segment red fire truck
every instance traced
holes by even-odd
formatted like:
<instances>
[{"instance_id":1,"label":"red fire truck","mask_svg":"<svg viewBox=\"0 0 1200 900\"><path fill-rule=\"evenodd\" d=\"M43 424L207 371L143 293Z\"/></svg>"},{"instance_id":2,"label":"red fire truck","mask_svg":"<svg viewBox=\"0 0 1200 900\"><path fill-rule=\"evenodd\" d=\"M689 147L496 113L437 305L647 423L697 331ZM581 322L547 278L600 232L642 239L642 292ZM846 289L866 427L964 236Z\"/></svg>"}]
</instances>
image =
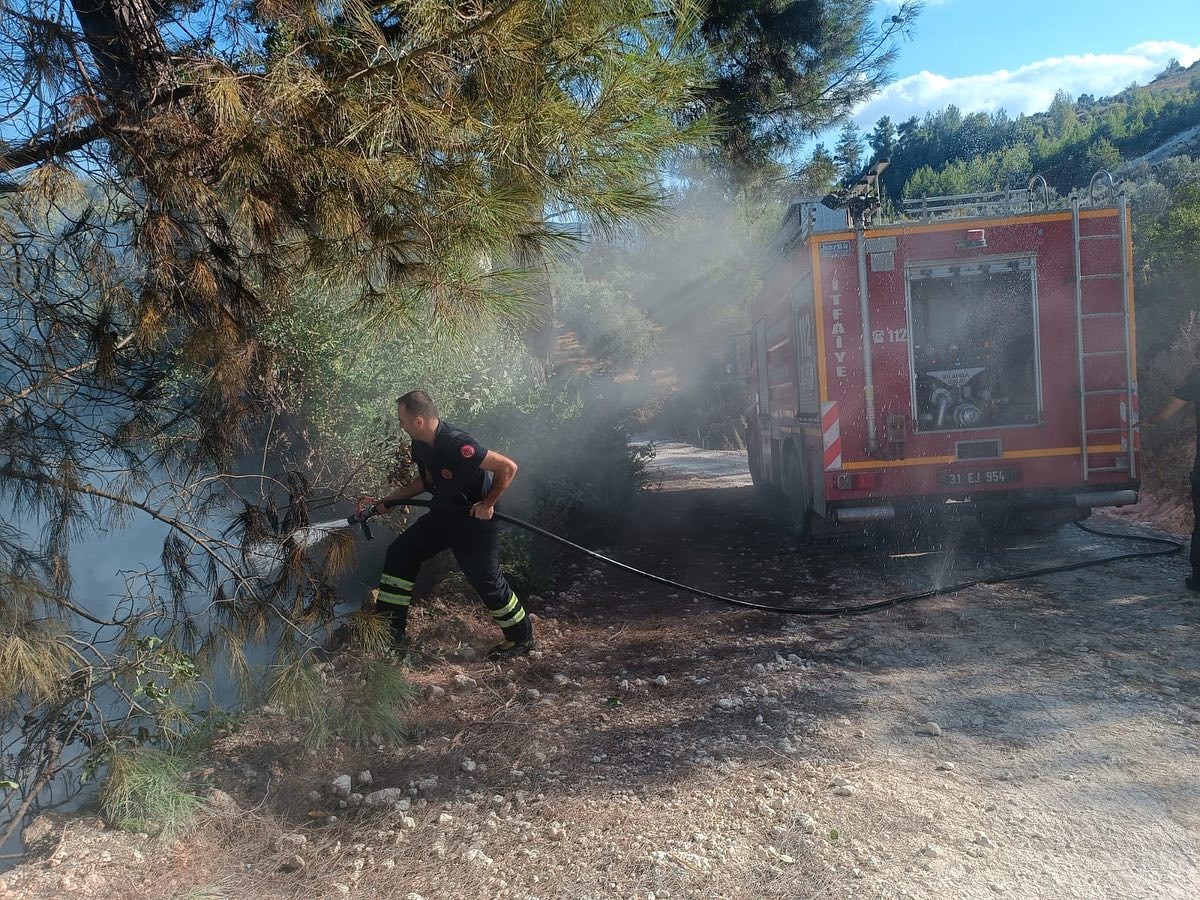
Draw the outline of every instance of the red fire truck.
<instances>
[{"instance_id":1,"label":"red fire truck","mask_svg":"<svg viewBox=\"0 0 1200 900\"><path fill-rule=\"evenodd\" d=\"M855 186L819 201L793 203L777 236L774 257L754 307L750 366L749 465L755 483L774 485L786 495L795 532L806 536L814 525L883 522L941 510L984 514L1039 510L1082 519L1095 507L1131 504L1137 500L1139 452L1130 227L1126 200L1103 172L1064 208L1053 208L1045 181L1035 177L1027 191L929 198L905 204L902 222L878 225L878 177L886 162L874 165Z\"/></svg>"}]
</instances>

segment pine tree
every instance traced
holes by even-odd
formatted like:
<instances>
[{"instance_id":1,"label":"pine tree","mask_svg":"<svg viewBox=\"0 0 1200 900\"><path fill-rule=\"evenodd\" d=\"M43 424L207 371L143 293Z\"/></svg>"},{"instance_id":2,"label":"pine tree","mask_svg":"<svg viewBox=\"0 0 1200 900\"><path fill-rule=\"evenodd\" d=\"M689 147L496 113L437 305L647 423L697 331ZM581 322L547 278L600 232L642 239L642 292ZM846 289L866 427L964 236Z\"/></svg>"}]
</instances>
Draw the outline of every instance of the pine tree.
<instances>
[{"instance_id":1,"label":"pine tree","mask_svg":"<svg viewBox=\"0 0 1200 900\"><path fill-rule=\"evenodd\" d=\"M846 122L841 128L834 149L833 157L839 174L845 184L853 180L861 174L862 146L861 130L852 120Z\"/></svg>"},{"instance_id":2,"label":"pine tree","mask_svg":"<svg viewBox=\"0 0 1200 900\"><path fill-rule=\"evenodd\" d=\"M921 4L907 0L877 25L872 20L877 7L869 0L709 0L695 38L697 48L708 62L707 85L699 94L697 108L724 125L719 151L720 159L736 177L750 177L785 150L831 124L888 82L898 43L912 33Z\"/></svg>"},{"instance_id":3,"label":"pine tree","mask_svg":"<svg viewBox=\"0 0 1200 900\"><path fill-rule=\"evenodd\" d=\"M62 7L37 0L7 0L0 22L0 77L8 115L0 158L0 264L7 314L0 328L1 495L15 516L0 524L0 691L8 763L0 777L19 786L0 795L0 821L14 829L47 780L86 746L95 759L146 738L168 744L187 731L194 715L180 697L216 661L247 674L244 650L257 641L269 644L275 694L315 711L311 649L335 604L334 579L352 560L348 535L338 535L307 556L293 537L307 524L304 499L317 485L298 475L256 497L234 467L253 439L261 448L298 373L277 366L266 326L316 294L346 322L420 336L469 332L480 323L532 321L537 292L530 261L559 252L580 226L600 233L655 219L663 210L662 170L672 157L694 152L711 132L705 117L685 117L705 66L687 47L697 22L687 2L667 7L653 0L346 3L280 0L251 4L84 0ZM122 525L131 515L151 517L169 531L161 553L131 585L119 623L96 614L72 577L69 549L80 533ZM120 634L116 649L91 642L79 622ZM129 699L123 710L100 706L99 684Z\"/></svg>"},{"instance_id":4,"label":"pine tree","mask_svg":"<svg viewBox=\"0 0 1200 900\"><path fill-rule=\"evenodd\" d=\"M874 153L872 161L876 161L890 158L893 154L898 140L896 130L889 116L885 115L878 120L867 142Z\"/></svg>"},{"instance_id":5,"label":"pine tree","mask_svg":"<svg viewBox=\"0 0 1200 900\"><path fill-rule=\"evenodd\" d=\"M797 173L798 190L802 195L817 196L823 195L833 188L838 175L838 169L833 157L822 143L817 143L808 159Z\"/></svg>"}]
</instances>

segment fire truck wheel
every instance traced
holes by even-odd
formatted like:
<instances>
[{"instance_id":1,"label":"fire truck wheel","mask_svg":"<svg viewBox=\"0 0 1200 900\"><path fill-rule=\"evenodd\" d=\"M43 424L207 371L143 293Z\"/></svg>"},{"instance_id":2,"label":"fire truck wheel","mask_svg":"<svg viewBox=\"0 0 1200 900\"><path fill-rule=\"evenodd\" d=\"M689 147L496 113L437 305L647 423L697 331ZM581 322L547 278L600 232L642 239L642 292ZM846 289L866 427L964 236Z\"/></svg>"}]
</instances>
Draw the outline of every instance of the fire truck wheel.
<instances>
[{"instance_id":1,"label":"fire truck wheel","mask_svg":"<svg viewBox=\"0 0 1200 900\"><path fill-rule=\"evenodd\" d=\"M757 442L753 433L748 441L747 452L747 458L748 468L752 484L760 489L763 485L763 479L761 473L761 455L756 446Z\"/></svg>"},{"instance_id":2,"label":"fire truck wheel","mask_svg":"<svg viewBox=\"0 0 1200 900\"><path fill-rule=\"evenodd\" d=\"M786 498L792 533L800 543L806 544L812 540L812 520L807 485L805 481L799 453L793 450L787 453L784 472L784 493Z\"/></svg>"}]
</instances>

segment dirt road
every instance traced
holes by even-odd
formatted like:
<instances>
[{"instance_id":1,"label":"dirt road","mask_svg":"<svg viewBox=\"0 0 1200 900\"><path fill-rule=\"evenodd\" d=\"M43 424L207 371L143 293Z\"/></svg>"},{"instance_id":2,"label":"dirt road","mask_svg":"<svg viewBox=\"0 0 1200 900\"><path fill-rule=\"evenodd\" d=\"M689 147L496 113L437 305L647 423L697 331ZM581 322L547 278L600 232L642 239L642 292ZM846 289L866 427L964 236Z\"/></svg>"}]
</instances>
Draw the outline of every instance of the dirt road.
<instances>
[{"instance_id":1,"label":"dirt road","mask_svg":"<svg viewBox=\"0 0 1200 900\"><path fill-rule=\"evenodd\" d=\"M1183 562L1176 558L1126 562L1007 585L981 587L874 617L831 621L758 622L737 647L767 649L760 662L770 669L769 650L823 662L821 673L769 673L781 690L781 706L803 708L814 716L805 742L823 762L807 812L818 821L813 833L779 835L793 857L821 861L830 880L812 895L858 897L1200 897L1200 728L1196 596L1182 589ZM760 597L835 605L870 600L935 584L1103 556L1134 548L1065 527L1047 533L1017 535L986 548L971 530L894 551L862 543L794 551L773 529L752 489L707 483L695 491L696 474L676 465L668 451L661 501L684 508L679 524L699 533L687 540L696 559L713 558L712 583L757 588ZM695 525L725 519L730 542ZM751 676L738 689L760 692Z\"/></svg>"},{"instance_id":2,"label":"dirt road","mask_svg":"<svg viewBox=\"0 0 1200 900\"><path fill-rule=\"evenodd\" d=\"M141 864L117 856L101 896L511 898L995 898L1192 898L1200 895L1200 714L1197 636L1200 607L1181 590L1182 560L1173 558L1129 562L944 596L874 616L844 620L787 619L696 600L583 562L568 565L555 595L531 599L543 648L534 658L499 669L471 658L491 637L472 600L451 598L413 611L427 647L442 646L445 656L411 671L419 690L412 744L357 752L345 746L305 755L279 717L261 717L221 740L213 754L219 782L242 806ZM869 541L796 550L731 457L661 446L657 488L641 498L635 528L611 552L630 562L708 589L776 603L851 604L942 583L1129 549L1068 527L987 546L969 530L897 550ZM370 791L395 786L405 798L393 807L341 809L327 789L336 775L372 772ZM35 861L4 877L29 896L54 896L55 877ZM283 872L299 843L280 843L281 835L303 836L304 868Z\"/></svg>"}]
</instances>

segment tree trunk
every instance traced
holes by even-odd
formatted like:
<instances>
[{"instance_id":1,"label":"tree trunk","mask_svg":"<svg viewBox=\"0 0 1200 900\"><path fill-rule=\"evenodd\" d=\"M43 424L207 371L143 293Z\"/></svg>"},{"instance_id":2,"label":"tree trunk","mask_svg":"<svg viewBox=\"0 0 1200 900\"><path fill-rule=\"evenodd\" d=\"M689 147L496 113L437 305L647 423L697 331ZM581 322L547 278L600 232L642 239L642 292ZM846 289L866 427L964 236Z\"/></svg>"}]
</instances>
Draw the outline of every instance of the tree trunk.
<instances>
[{"instance_id":1,"label":"tree trunk","mask_svg":"<svg viewBox=\"0 0 1200 900\"><path fill-rule=\"evenodd\" d=\"M157 92L171 87L167 50L155 19L155 6L148 0L72 0L72 5L96 64L108 102L115 108L137 110L148 104Z\"/></svg>"}]
</instances>

